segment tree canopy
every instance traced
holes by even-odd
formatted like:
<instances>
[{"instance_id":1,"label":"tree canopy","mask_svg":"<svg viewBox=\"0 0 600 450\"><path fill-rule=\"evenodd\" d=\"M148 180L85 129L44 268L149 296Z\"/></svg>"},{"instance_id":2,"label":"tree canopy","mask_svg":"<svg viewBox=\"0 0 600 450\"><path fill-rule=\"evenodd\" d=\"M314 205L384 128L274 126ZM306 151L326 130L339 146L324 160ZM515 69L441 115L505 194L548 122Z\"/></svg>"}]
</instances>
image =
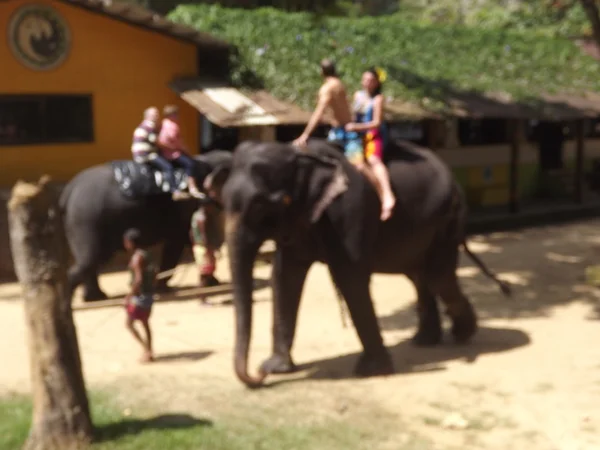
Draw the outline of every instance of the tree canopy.
<instances>
[{"instance_id":1,"label":"tree canopy","mask_svg":"<svg viewBox=\"0 0 600 450\"><path fill-rule=\"evenodd\" d=\"M445 106L444 97L449 90L507 93L515 100L534 102L543 93L579 93L600 89L597 61L584 54L569 40L526 31L418 23L406 20L399 15L354 18L325 17L317 18L307 13L286 13L270 8L263 8L250 11L205 5L179 6L169 18L223 38L238 47L241 59L235 68L234 81L241 85L247 84L247 73L255 74L268 90L283 100L292 101L308 109L313 107L320 80L317 63L326 56L336 60L343 79L351 89L359 86L360 74L371 65L383 67L387 73L385 92L388 97L422 103L430 110L442 110Z\"/></svg>"}]
</instances>

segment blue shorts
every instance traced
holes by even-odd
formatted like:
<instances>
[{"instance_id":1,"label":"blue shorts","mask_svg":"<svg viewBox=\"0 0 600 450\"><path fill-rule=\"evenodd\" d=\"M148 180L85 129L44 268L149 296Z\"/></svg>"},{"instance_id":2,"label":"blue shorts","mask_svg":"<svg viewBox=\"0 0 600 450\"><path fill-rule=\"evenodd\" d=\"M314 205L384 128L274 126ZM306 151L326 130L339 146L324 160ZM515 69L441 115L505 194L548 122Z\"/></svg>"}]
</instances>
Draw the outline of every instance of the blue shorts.
<instances>
[{"instance_id":1,"label":"blue shorts","mask_svg":"<svg viewBox=\"0 0 600 450\"><path fill-rule=\"evenodd\" d=\"M362 164L364 160L363 137L356 132L352 131L347 131L342 127L332 127L328 134L327 140L338 142L344 147L344 154L351 163Z\"/></svg>"}]
</instances>

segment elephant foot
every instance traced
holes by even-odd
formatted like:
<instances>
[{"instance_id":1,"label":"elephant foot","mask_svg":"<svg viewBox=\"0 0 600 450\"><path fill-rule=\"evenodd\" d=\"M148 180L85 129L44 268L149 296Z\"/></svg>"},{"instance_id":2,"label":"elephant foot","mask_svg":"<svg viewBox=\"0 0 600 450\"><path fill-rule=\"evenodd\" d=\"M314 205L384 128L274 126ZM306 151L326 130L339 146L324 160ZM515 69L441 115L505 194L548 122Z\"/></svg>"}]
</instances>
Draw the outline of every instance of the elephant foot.
<instances>
[{"instance_id":1,"label":"elephant foot","mask_svg":"<svg viewBox=\"0 0 600 450\"><path fill-rule=\"evenodd\" d=\"M260 367L260 372L268 374L287 374L295 372L297 370L297 366L293 362L290 357L285 357L274 354L263 362Z\"/></svg>"},{"instance_id":2,"label":"elephant foot","mask_svg":"<svg viewBox=\"0 0 600 450\"><path fill-rule=\"evenodd\" d=\"M365 353L361 355L354 369L354 374L359 377L383 376L395 374L394 366L391 357L385 348L384 351L376 355L377 356Z\"/></svg>"},{"instance_id":3,"label":"elephant foot","mask_svg":"<svg viewBox=\"0 0 600 450\"><path fill-rule=\"evenodd\" d=\"M476 315L471 304L467 304L463 313L459 317L453 318L452 333L456 342L460 344L468 343L475 334L478 328Z\"/></svg>"},{"instance_id":4,"label":"elephant foot","mask_svg":"<svg viewBox=\"0 0 600 450\"><path fill-rule=\"evenodd\" d=\"M417 332L412 339L412 345L420 347L431 347L439 345L442 341L442 332L441 328L433 329L435 328L419 328Z\"/></svg>"},{"instance_id":5,"label":"elephant foot","mask_svg":"<svg viewBox=\"0 0 600 450\"><path fill-rule=\"evenodd\" d=\"M206 287L213 287L218 286L221 284L219 280L213 275L211 274L201 274L200 277L199 282L199 286L203 288Z\"/></svg>"},{"instance_id":6,"label":"elephant foot","mask_svg":"<svg viewBox=\"0 0 600 450\"><path fill-rule=\"evenodd\" d=\"M99 290L97 291L88 291L84 292L83 298L84 302L90 302L106 300L109 298L103 291Z\"/></svg>"}]
</instances>

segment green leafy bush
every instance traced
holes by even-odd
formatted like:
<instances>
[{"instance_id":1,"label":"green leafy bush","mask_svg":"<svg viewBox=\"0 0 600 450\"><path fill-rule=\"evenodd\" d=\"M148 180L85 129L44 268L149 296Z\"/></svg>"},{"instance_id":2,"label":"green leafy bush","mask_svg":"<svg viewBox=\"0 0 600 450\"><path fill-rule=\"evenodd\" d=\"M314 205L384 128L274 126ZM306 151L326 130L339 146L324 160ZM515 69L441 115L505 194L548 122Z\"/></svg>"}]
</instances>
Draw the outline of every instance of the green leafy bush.
<instances>
[{"instance_id":1,"label":"green leafy bush","mask_svg":"<svg viewBox=\"0 0 600 450\"><path fill-rule=\"evenodd\" d=\"M306 13L285 13L269 8L248 11L203 5L179 6L170 16L174 20L225 39L238 47L241 59L233 78L242 83L241 73L251 70L263 81L265 88L281 99L292 101L306 108L313 108L317 90L321 81L317 63L324 57L334 57L344 80L352 90L359 87L361 73L371 65L383 67L388 75L384 93L390 97L424 103L431 109L443 109L445 96L452 90L501 91L510 94L516 99L533 99L541 93L564 92L575 93L600 89L597 62L579 51L575 44L566 39L540 35L532 32L447 25L430 25L403 20L397 15L349 19L316 17Z\"/></svg>"}]
</instances>

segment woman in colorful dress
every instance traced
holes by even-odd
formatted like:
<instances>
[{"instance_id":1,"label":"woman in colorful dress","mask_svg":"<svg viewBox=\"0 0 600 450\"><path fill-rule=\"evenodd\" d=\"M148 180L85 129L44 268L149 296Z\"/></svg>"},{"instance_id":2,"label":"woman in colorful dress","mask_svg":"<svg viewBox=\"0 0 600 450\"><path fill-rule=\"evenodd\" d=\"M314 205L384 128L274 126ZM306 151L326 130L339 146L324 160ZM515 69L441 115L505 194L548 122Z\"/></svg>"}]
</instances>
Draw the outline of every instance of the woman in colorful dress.
<instances>
[{"instance_id":1,"label":"woman in colorful dress","mask_svg":"<svg viewBox=\"0 0 600 450\"><path fill-rule=\"evenodd\" d=\"M346 131L355 131L363 136L365 158L371 167L379 183L381 189L382 205L381 220L385 221L391 217L396 200L390 184L388 171L383 162L383 152L387 139L387 130L383 121L384 98L381 92L384 73L372 68L363 73L361 84L364 89L354 93L353 104L353 111L355 115L355 122L350 123L345 126Z\"/></svg>"}]
</instances>

